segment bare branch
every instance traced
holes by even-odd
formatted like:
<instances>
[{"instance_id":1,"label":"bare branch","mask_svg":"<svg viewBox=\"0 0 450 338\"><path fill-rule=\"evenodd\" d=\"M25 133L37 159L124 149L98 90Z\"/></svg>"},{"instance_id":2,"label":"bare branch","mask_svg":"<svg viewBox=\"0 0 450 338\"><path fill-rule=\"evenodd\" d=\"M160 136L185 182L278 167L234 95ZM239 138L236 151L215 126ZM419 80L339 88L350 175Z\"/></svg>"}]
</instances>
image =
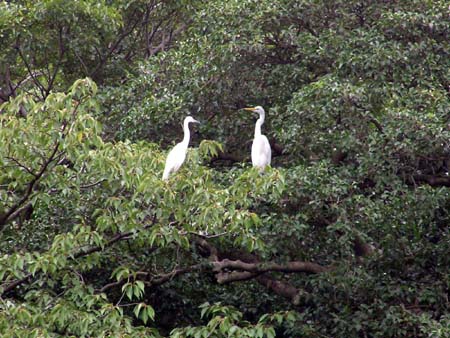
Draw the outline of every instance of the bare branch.
<instances>
[{"instance_id":1,"label":"bare branch","mask_svg":"<svg viewBox=\"0 0 450 338\"><path fill-rule=\"evenodd\" d=\"M29 209L32 205L30 201L29 203L26 204L13 212L9 217L9 221L13 220L20 216L22 213L23 212L27 210L31 210Z\"/></svg>"},{"instance_id":2,"label":"bare branch","mask_svg":"<svg viewBox=\"0 0 450 338\"><path fill-rule=\"evenodd\" d=\"M24 63L27 69L28 73L29 74L40 91L43 99L44 97L45 99L45 89L44 87L39 80L35 75L36 74L31 68L31 67L23 53L19 45L19 43L17 40L16 49L20 57Z\"/></svg>"},{"instance_id":3,"label":"bare branch","mask_svg":"<svg viewBox=\"0 0 450 338\"><path fill-rule=\"evenodd\" d=\"M361 257L369 256L375 252L375 247L369 243L365 243L359 236L356 236L353 243L353 248L356 256Z\"/></svg>"},{"instance_id":4,"label":"bare branch","mask_svg":"<svg viewBox=\"0 0 450 338\"><path fill-rule=\"evenodd\" d=\"M183 24L175 30L171 31L170 32L167 36L163 36L160 43L156 46L151 49L149 55L152 56L156 54L161 51L163 51L166 49L167 45L171 43L174 36L178 35L182 32L187 29L189 23L187 24Z\"/></svg>"},{"instance_id":5,"label":"bare branch","mask_svg":"<svg viewBox=\"0 0 450 338\"><path fill-rule=\"evenodd\" d=\"M212 158L211 161L213 162L221 160L228 161L232 162L230 163L244 162L245 160L244 158L237 155L231 154L232 153L227 153L220 151L217 156Z\"/></svg>"},{"instance_id":6,"label":"bare branch","mask_svg":"<svg viewBox=\"0 0 450 338\"><path fill-rule=\"evenodd\" d=\"M272 271L290 273L297 273L301 272L312 273L321 273L330 270L330 268L322 266L318 264L310 262L293 261L282 264L280 264L273 262L269 262L247 263L240 260L234 260L224 259L224 260L215 262L213 263L214 267L214 271L219 272L225 269L229 269L238 270L256 273L263 273Z\"/></svg>"},{"instance_id":7,"label":"bare branch","mask_svg":"<svg viewBox=\"0 0 450 338\"><path fill-rule=\"evenodd\" d=\"M58 35L58 39L59 51L58 60L56 66L55 66L52 74L50 75L48 83L48 87L46 89L46 96L48 96L52 88L58 72L62 63L63 58L65 53L65 48L63 36L63 26L59 27Z\"/></svg>"},{"instance_id":8,"label":"bare branch","mask_svg":"<svg viewBox=\"0 0 450 338\"><path fill-rule=\"evenodd\" d=\"M240 259L245 259L247 262L240 260L232 260L228 259L218 260L219 254L217 249L203 238L196 240L197 244L207 252L209 256L213 270L216 274L216 279L219 284L229 283L254 279L260 284L271 290L275 293L288 299L294 304L299 304L300 300L301 291L288 283L277 280L265 274L271 272L302 273L320 273L332 270L332 266L322 266L318 264L309 262L294 261L281 264L273 262L259 262L255 255L248 253L239 255Z\"/></svg>"},{"instance_id":9,"label":"bare branch","mask_svg":"<svg viewBox=\"0 0 450 338\"><path fill-rule=\"evenodd\" d=\"M253 279L262 273L257 273L245 271L241 272L235 271L231 271L233 272L220 272L216 274L216 279L219 284L223 284L240 281L244 281L248 280Z\"/></svg>"},{"instance_id":10,"label":"bare branch","mask_svg":"<svg viewBox=\"0 0 450 338\"><path fill-rule=\"evenodd\" d=\"M102 179L98 181L93 183L81 186L80 185L80 189L88 189L92 187L96 186L106 181L106 179Z\"/></svg>"},{"instance_id":11,"label":"bare branch","mask_svg":"<svg viewBox=\"0 0 450 338\"><path fill-rule=\"evenodd\" d=\"M102 246L94 246L87 249L81 250L73 255L74 259L81 257L97 252L104 250L104 248L112 246L115 243L124 239L128 239L128 237L133 235L136 231L127 231L129 232L124 232L118 233L115 235L107 242ZM152 223L146 225L141 229L147 229L151 227L155 224L156 220L155 217L152 222Z\"/></svg>"},{"instance_id":12,"label":"bare branch","mask_svg":"<svg viewBox=\"0 0 450 338\"><path fill-rule=\"evenodd\" d=\"M209 260L213 262L217 262L218 260L218 253L217 249L208 242L203 238L196 238L195 241L206 253L209 257Z\"/></svg>"},{"instance_id":13,"label":"bare branch","mask_svg":"<svg viewBox=\"0 0 450 338\"><path fill-rule=\"evenodd\" d=\"M111 46L105 56L100 58L100 61L95 69L92 71L91 76L94 77L101 69L116 50L122 41L133 32L138 24L139 24L140 20L139 19L134 22L131 25L127 30L123 31L117 39ZM136 10L135 10L131 17L134 17Z\"/></svg>"},{"instance_id":14,"label":"bare branch","mask_svg":"<svg viewBox=\"0 0 450 338\"><path fill-rule=\"evenodd\" d=\"M301 296L300 290L291 285L287 283L272 279L266 276L259 276L256 280L262 285L271 290L275 293L286 298L290 299L294 305L298 305L300 302L300 294Z\"/></svg>"},{"instance_id":15,"label":"bare branch","mask_svg":"<svg viewBox=\"0 0 450 338\"><path fill-rule=\"evenodd\" d=\"M7 285L8 286L3 287L2 293L0 296L2 296L12 290L16 287L28 281L32 276L32 275L33 274L29 273L22 278L14 281Z\"/></svg>"},{"instance_id":16,"label":"bare branch","mask_svg":"<svg viewBox=\"0 0 450 338\"><path fill-rule=\"evenodd\" d=\"M441 187L445 186L446 187L450 187L450 176L439 176L420 174L418 174L413 176L414 180L421 183L425 183L433 187Z\"/></svg>"},{"instance_id":17,"label":"bare branch","mask_svg":"<svg viewBox=\"0 0 450 338\"><path fill-rule=\"evenodd\" d=\"M145 283L150 286L155 286L160 285L166 282L171 280L175 277L184 274L204 269L205 267L209 265L210 264L204 264L200 263L189 267L175 269L168 273L162 274L155 276L151 277L149 281Z\"/></svg>"},{"instance_id":18,"label":"bare branch","mask_svg":"<svg viewBox=\"0 0 450 338\"><path fill-rule=\"evenodd\" d=\"M15 163L20 167L24 169L30 174L35 177L38 175L31 170L31 169L24 165L16 159L11 157L6 157L6 159L10 160Z\"/></svg>"}]
</instances>

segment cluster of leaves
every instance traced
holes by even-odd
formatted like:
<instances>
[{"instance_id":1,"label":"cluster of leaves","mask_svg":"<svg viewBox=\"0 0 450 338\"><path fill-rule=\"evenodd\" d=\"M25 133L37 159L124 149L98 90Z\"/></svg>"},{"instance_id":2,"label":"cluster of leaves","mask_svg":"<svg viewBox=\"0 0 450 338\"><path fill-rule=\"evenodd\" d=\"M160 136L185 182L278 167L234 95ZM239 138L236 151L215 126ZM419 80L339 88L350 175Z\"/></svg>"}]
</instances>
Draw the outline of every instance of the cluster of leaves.
<instances>
[{"instance_id":1,"label":"cluster of leaves","mask_svg":"<svg viewBox=\"0 0 450 338\"><path fill-rule=\"evenodd\" d=\"M270 0L156 1L77 1L71 7L58 0L0 2L0 36L6 47L0 53L0 112L0 168L0 333L12 337L54 336L293 337L444 337L449 335L449 291L450 153L450 27L447 1ZM239 109L252 104L265 106L267 115L263 129L273 145L273 166L261 176L247 164L253 131L252 118ZM167 183L161 180L167 147L180 138L180 120L189 113L204 122L195 131L186 163Z\"/></svg>"},{"instance_id":2,"label":"cluster of leaves","mask_svg":"<svg viewBox=\"0 0 450 338\"><path fill-rule=\"evenodd\" d=\"M266 314L261 317L255 325L243 320L243 314L235 308L228 306L224 306L220 303L216 303L212 305L205 303L200 306L201 310L201 317L212 317L206 325L201 327L188 327L181 329L175 329L172 333L172 338L191 337L207 337L213 334L217 337L247 337L268 338L275 337L275 331L274 326L286 322L291 325L296 320L296 316L295 312L289 312L275 313L271 315Z\"/></svg>"},{"instance_id":3,"label":"cluster of leaves","mask_svg":"<svg viewBox=\"0 0 450 338\"><path fill-rule=\"evenodd\" d=\"M98 106L92 96L96 91L96 86L91 80L80 80L73 85L67 94L59 93L50 94L44 102L35 102L28 96L20 96L3 106L1 138L11 140L2 149L2 172L0 179L2 198L1 219L2 237L6 242L2 249L0 275L2 282L2 293L7 294L18 279L31 284L26 293L26 303L6 301L2 306L5 332L29 328L35 326L38 333L47 334L51 332L78 335L104 335L123 326L122 330L134 335L123 309L133 305L135 316L145 322L155 317L153 308L143 302L121 304L124 295L129 301L142 300L144 293L144 285L131 270L143 263L148 266L159 265L157 256L136 262L135 256L149 251L161 250L162 264L155 272L165 267L166 260L170 262L172 249L190 251L190 234L205 230L211 235L224 232L228 234L223 240L252 251L263 246L255 232L261 221L250 209L253 200L266 196L278 197L283 189L283 179L276 170L265 177L258 177L257 171L237 173L235 183L227 186L215 181L209 169L201 166L201 153L206 158L217 152L217 144L206 142L191 157L193 171L182 170L168 185L160 179L165 156L155 145L144 143L104 143L100 137L101 128L91 115ZM114 304L94 286L106 281L108 276L96 276L95 270L103 270L109 264L128 268L109 272L122 284L120 299ZM132 251L123 255L111 246L123 237ZM28 112L26 119L16 114L21 104ZM32 209L32 217L22 219L21 211ZM249 187L256 183L256 188L248 195ZM182 265L187 257L177 262ZM98 322L97 317L106 318Z\"/></svg>"}]
</instances>

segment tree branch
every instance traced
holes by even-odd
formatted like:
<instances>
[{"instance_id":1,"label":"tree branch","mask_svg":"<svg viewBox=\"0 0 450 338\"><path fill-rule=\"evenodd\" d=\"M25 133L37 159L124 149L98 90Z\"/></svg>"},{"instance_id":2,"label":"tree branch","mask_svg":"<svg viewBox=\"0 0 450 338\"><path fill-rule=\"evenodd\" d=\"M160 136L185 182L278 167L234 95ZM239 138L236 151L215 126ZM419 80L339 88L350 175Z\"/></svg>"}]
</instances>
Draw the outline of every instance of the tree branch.
<instances>
[{"instance_id":1,"label":"tree branch","mask_svg":"<svg viewBox=\"0 0 450 338\"><path fill-rule=\"evenodd\" d=\"M359 236L356 236L353 243L353 248L356 256L361 257L365 257L370 255L374 253L375 251L375 247L369 243L365 243Z\"/></svg>"},{"instance_id":2,"label":"tree branch","mask_svg":"<svg viewBox=\"0 0 450 338\"><path fill-rule=\"evenodd\" d=\"M321 273L332 270L332 266L322 266L318 264L309 262L294 261L281 264L274 262L259 262L255 255L248 253L241 253L238 255L241 259L245 259L247 263L239 259L235 260L226 259L220 260L218 250L212 245L204 239L196 239L196 243L202 248L209 257L213 272L215 272L216 279L219 284L229 283L254 279L260 284L271 290L275 293L288 299L294 304L299 304L300 300L301 291L288 283L277 280L264 274L268 272L305 273ZM226 255L225 253L221 253L220 255ZM231 256L236 253L231 253Z\"/></svg>"},{"instance_id":3,"label":"tree branch","mask_svg":"<svg viewBox=\"0 0 450 338\"><path fill-rule=\"evenodd\" d=\"M225 269L239 270L244 271L255 273L275 272L294 273L298 273L302 272L309 273L316 273L314 274L325 272L330 270L330 268L322 266L318 264L310 262L294 261L288 262L284 264L279 264L275 262L267 262L247 263L240 260L233 260L225 259L221 261L217 261L213 263L214 267L213 271L220 272Z\"/></svg>"},{"instance_id":4,"label":"tree branch","mask_svg":"<svg viewBox=\"0 0 450 338\"><path fill-rule=\"evenodd\" d=\"M115 243L132 235L136 232L134 231L130 231L126 232L118 233L114 236L106 243L102 246L95 246L85 250L81 250L73 255L74 259L88 255L93 253L96 252L104 250L104 248L111 246ZM143 227L144 230L149 228L153 226L156 222L156 218L154 218L152 222L153 223L148 224Z\"/></svg>"},{"instance_id":5,"label":"tree branch","mask_svg":"<svg viewBox=\"0 0 450 338\"><path fill-rule=\"evenodd\" d=\"M97 66L91 73L91 77L94 77L101 69L105 64L106 62L116 50L122 41L133 32L136 27L141 21L138 18L135 22L130 25L127 30L123 31L117 39L108 50L105 56L104 57L100 57L100 60ZM133 17L136 12L136 10L132 13L131 17Z\"/></svg>"},{"instance_id":6,"label":"tree branch","mask_svg":"<svg viewBox=\"0 0 450 338\"><path fill-rule=\"evenodd\" d=\"M218 283L221 284L225 284L233 282L251 280L249 279L253 279L262 273L257 273L245 271L241 272L235 271L231 271L233 272L220 272L216 274L216 278Z\"/></svg>"},{"instance_id":7,"label":"tree branch","mask_svg":"<svg viewBox=\"0 0 450 338\"><path fill-rule=\"evenodd\" d=\"M21 50L19 43L19 41L17 41L15 49L17 50L20 57L24 63L27 70L33 81L39 89L41 93L43 100L45 97L45 89L44 87L39 80L35 75L36 74L32 71L31 67L27 61Z\"/></svg>"},{"instance_id":8,"label":"tree branch","mask_svg":"<svg viewBox=\"0 0 450 338\"><path fill-rule=\"evenodd\" d=\"M22 168L34 177L36 177L37 174L36 174L29 168L17 160L17 159L7 156L6 159L10 160L16 164L20 167Z\"/></svg>"},{"instance_id":9,"label":"tree branch","mask_svg":"<svg viewBox=\"0 0 450 338\"><path fill-rule=\"evenodd\" d=\"M242 162L245 160L244 158L237 155L231 154L232 153L227 153L220 151L217 156L212 158L211 161L212 162L218 161L220 160L229 161L232 163Z\"/></svg>"},{"instance_id":10,"label":"tree branch","mask_svg":"<svg viewBox=\"0 0 450 338\"><path fill-rule=\"evenodd\" d=\"M417 174L413 176L413 177L416 182L425 183L433 187L441 187L445 186L446 187L450 187L450 177L448 176L438 176L421 174Z\"/></svg>"},{"instance_id":11,"label":"tree branch","mask_svg":"<svg viewBox=\"0 0 450 338\"><path fill-rule=\"evenodd\" d=\"M1 231L11 215L18 209L28 200L32 193L36 184L41 178L43 176L49 165L54 159L59 148L60 144L58 140L55 144L53 149L50 155L47 159L42 165L38 173L35 174L33 179L28 183L28 187L23 197L17 202L6 212L0 216L0 231Z\"/></svg>"},{"instance_id":12,"label":"tree branch","mask_svg":"<svg viewBox=\"0 0 450 338\"><path fill-rule=\"evenodd\" d=\"M92 253L101 251L119 241L126 238L134 233L132 230L128 232L118 233L114 236L106 243L102 246L95 246L85 250L81 250L76 253L71 257L69 257L69 261L70 259L74 260L78 258L92 254ZM21 279L12 282L3 288L1 296L10 291L16 287L27 282L32 276L32 274L28 273ZM156 217L154 217L151 223L143 227L143 229L147 229L153 226L156 221Z\"/></svg>"},{"instance_id":13,"label":"tree branch","mask_svg":"<svg viewBox=\"0 0 450 338\"><path fill-rule=\"evenodd\" d=\"M206 267L210 266L210 263L201 263L195 265L182 268L176 268L169 272L156 275L153 275L149 272L141 271L136 272L136 277L144 277L144 282L147 286L151 287L160 285L171 280L177 276L196 271L204 269ZM111 288L118 286L122 284L128 280L128 278L124 278L124 279L104 285L101 289L97 290L97 293L101 293L106 291Z\"/></svg>"},{"instance_id":14,"label":"tree branch","mask_svg":"<svg viewBox=\"0 0 450 338\"><path fill-rule=\"evenodd\" d=\"M54 68L53 72L50 76L48 81L48 85L46 89L46 96L48 96L49 95L52 88L58 72L62 63L63 58L66 50L65 48L63 36L63 26L59 27L58 36L58 41L59 51L58 60L56 65Z\"/></svg>"},{"instance_id":15,"label":"tree branch","mask_svg":"<svg viewBox=\"0 0 450 338\"><path fill-rule=\"evenodd\" d=\"M279 295L289 299L294 305L298 305L300 302L300 296L301 294L300 290L291 285L287 283L272 279L266 276L261 276L256 279L258 283L273 291L275 293Z\"/></svg>"},{"instance_id":16,"label":"tree branch","mask_svg":"<svg viewBox=\"0 0 450 338\"><path fill-rule=\"evenodd\" d=\"M218 261L218 252L216 248L203 238L196 237L194 240L205 252L211 262L215 262Z\"/></svg>"},{"instance_id":17,"label":"tree branch","mask_svg":"<svg viewBox=\"0 0 450 338\"><path fill-rule=\"evenodd\" d=\"M208 264L201 263L195 265L183 268L179 268L175 269L168 273L153 276L145 283L150 286L155 286L160 285L172 279L177 276L195 271L198 271L203 269L208 266L209 266L209 262Z\"/></svg>"},{"instance_id":18,"label":"tree branch","mask_svg":"<svg viewBox=\"0 0 450 338\"><path fill-rule=\"evenodd\" d=\"M0 214L0 231L1 231L15 211L28 201L35 187L39 180L43 177L49 166L51 162L58 158L61 154L57 155L58 150L60 146L60 141L55 141L53 149L48 157L44 161L40 169L37 173L33 173L33 179L29 182L25 193L22 198L9 208L9 210L2 214ZM81 102L77 102L73 109L72 116L75 116L79 106L80 106ZM62 126L61 131L62 136L64 137L64 133L68 124L67 120ZM18 165L21 164L17 161Z\"/></svg>"}]
</instances>

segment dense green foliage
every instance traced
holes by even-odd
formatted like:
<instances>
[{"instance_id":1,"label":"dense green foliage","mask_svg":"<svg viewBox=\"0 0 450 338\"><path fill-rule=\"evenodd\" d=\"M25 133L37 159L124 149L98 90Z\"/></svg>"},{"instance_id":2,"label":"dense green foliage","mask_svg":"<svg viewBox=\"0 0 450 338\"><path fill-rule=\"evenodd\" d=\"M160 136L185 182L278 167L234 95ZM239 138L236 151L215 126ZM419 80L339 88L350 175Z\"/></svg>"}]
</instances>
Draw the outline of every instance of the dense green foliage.
<instances>
[{"instance_id":1,"label":"dense green foliage","mask_svg":"<svg viewBox=\"0 0 450 338\"><path fill-rule=\"evenodd\" d=\"M0 2L0 140L0 335L7 337L275 337L450 337L449 291L450 241L450 9L446 0L344 1L311 0L97 1L23 0ZM242 107L261 104L267 110L263 130L272 145L272 165L262 176L249 165L254 120ZM188 113L204 123L194 128L186 163L166 182L161 180L167 150L181 139L181 122Z\"/></svg>"}]
</instances>

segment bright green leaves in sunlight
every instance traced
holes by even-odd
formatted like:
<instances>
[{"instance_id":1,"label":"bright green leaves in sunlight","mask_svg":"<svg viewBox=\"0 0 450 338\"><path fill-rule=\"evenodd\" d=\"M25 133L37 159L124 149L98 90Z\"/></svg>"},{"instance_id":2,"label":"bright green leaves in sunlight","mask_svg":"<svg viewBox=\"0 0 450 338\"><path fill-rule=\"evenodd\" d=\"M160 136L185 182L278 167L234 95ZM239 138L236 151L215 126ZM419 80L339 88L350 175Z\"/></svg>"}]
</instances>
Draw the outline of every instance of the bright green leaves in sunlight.
<instances>
[{"instance_id":1,"label":"bright green leaves in sunlight","mask_svg":"<svg viewBox=\"0 0 450 338\"><path fill-rule=\"evenodd\" d=\"M202 157L202 158L209 159L213 158L218 156L219 152L223 152L223 146L219 143L215 141L204 140L200 143L199 147L199 151Z\"/></svg>"},{"instance_id":2,"label":"bright green leaves in sunlight","mask_svg":"<svg viewBox=\"0 0 450 338\"><path fill-rule=\"evenodd\" d=\"M140 303L135 306L134 311L133 311L136 317L140 319L145 323L143 324L147 323L148 319L154 320L155 314L154 309L150 306L143 303Z\"/></svg>"},{"instance_id":3,"label":"bright green leaves in sunlight","mask_svg":"<svg viewBox=\"0 0 450 338\"><path fill-rule=\"evenodd\" d=\"M2 106L0 136L5 140L0 149L2 156L0 180L2 197L0 217L3 237L6 241L0 260L0 277L2 294L7 295L19 279L26 284L24 292L33 301L24 305L11 303L3 308L8 319L17 320L25 326L36 320L43 333L55 326L60 331L72 317L75 321L69 325L69 333L78 335L109 330L101 325L123 325L123 333L131 330L128 316L133 314L145 324L156 319L155 309L146 300L149 285L141 276L150 276L149 272L138 271L140 263L131 257L138 252L144 256L150 251L164 250L169 252L174 247L188 252L198 236L218 236L222 242L252 251L265 249L258 232L263 220L250 208L260 201L276 201L284 190L284 181L282 170L270 169L263 175L250 168L236 170L231 177L224 173L220 174L204 165L224 149L218 142L204 140L199 149L190 149L188 163L167 182L160 180L165 154L157 145L144 142L132 143L128 141L112 143L102 141L100 124L93 117L99 107L95 98L97 87L90 79L77 80L66 93L50 93L44 102L37 102L27 95L20 96ZM105 291L98 282L108 284L109 275L117 281L110 284L120 286L121 294L115 301L106 296ZM102 269L105 263L116 270L86 284L86 277L98 269ZM150 255L143 260L152 265L166 258ZM32 216L27 218L21 212L31 209ZM26 110L26 117L17 113L21 106ZM98 313L102 314L102 323L94 320ZM58 296L52 291L57 285L60 290ZM50 310L39 313L42 306ZM44 297L41 302L35 301L36 297ZM69 307L75 315L68 316ZM7 241L14 236L16 241Z\"/></svg>"},{"instance_id":4,"label":"bright green leaves in sunlight","mask_svg":"<svg viewBox=\"0 0 450 338\"><path fill-rule=\"evenodd\" d=\"M192 327L188 327L181 329L176 329L172 331L170 337L174 338L189 337L205 337L213 335L215 337L247 337L272 338L276 336L275 327L282 324L289 326L294 324L297 317L295 313L289 311L271 314L266 314L260 317L257 323L253 324L247 321L243 320L243 314L235 308L230 306L226 306L219 303L211 304L205 303L200 305L201 311L201 317L205 319L210 318L208 322L205 326Z\"/></svg>"}]
</instances>

